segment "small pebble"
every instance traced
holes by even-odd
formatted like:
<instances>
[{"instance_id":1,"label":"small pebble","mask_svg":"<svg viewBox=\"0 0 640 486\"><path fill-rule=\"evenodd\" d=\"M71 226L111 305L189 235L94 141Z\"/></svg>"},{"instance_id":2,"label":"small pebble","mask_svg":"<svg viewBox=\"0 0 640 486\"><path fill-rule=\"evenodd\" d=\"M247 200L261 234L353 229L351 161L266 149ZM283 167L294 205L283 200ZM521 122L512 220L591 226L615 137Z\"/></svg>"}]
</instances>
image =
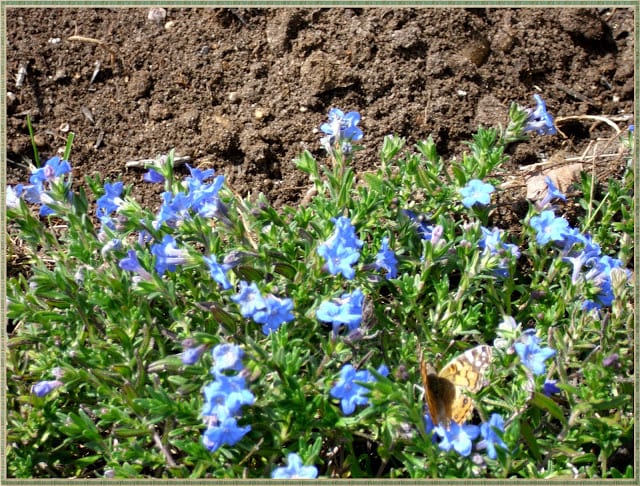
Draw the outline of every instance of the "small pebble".
<instances>
[{"instance_id":1,"label":"small pebble","mask_svg":"<svg viewBox=\"0 0 640 486\"><path fill-rule=\"evenodd\" d=\"M166 10L163 8L151 8L148 13L148 20L155 22L159 24L166 18L167 14Z\"/></svg>"},{"instance_id":2,"label":"small pebble","mask_svg":"<svg viewBox=\"0 0 640 486\"><path fill-rule=\"evenodd\" d=\"M229 102L233 103L237 103L240 101L240 97L238 92L237 91L233 91L229 93L227 97Z\"/></svg>"},{"instance_id":3,"label":"small pebble","mask_svg":"<svg viewBox=\"0 0 640 486\"><path fill-rule=\"evenodd\" d=\"M170 30L175 26L175 22L173 21L168 21L164 26L165 30Z\"/></svg>"}]
</instances>

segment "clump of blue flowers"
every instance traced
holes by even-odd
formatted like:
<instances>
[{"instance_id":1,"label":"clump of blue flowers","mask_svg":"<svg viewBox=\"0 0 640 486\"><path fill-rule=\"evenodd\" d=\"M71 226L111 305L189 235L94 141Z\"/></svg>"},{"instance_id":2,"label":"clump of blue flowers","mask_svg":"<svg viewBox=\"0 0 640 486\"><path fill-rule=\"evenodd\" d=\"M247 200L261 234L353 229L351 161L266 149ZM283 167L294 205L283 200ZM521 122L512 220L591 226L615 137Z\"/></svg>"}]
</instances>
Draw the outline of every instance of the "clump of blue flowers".
<instances>
[{"instance_id":1,"label":"clump of blue flowers","mask_svg":"<svg viewBox=\"0 0 640 486\"><path fill-rule=\"evenodd\" d=\"M374 383L376 380L375 376L368 370L357 370L350 364L345 364L341 370L339 379L330 391L331 396L340 400L340 404L342 411L345 415L351 415L355 410L358 405L366 405L370 402L368 395L370 390L359 383ZM385 365L381 365L378 369L378 374L386 377L390 371Z\"/></svg>"},{"instance_id":2,"label":"clump of blue flowers","mask_svg":"<svg viewBox=\"0 0 640 486\"><path fill-rule=\"evenodd\" d=\"M215 346L212 353L215 363L211 370L214 380L204 388L205 402L202 409L202 415L206 428L202 440L205 447L212 453L224 445L234 445L251 430L251 425L241 426L237 422L242 406L254 404L255 396L247 389L241 361L243 354L239 347L231 344L225 344Z\"/></svg>"}]
</instances>

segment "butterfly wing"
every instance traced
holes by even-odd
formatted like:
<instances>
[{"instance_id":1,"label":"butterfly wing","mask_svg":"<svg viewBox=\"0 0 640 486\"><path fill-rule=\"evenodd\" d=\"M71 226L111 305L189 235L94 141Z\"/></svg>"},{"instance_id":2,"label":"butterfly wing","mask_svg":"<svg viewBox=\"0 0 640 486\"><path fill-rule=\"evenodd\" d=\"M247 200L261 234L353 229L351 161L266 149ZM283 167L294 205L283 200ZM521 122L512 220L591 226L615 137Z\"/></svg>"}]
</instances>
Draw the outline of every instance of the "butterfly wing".
<instances>
[{"instance_id":1,"label":"butterfly wing","mask_svg":"<svg viewBox=\"0 0 640 486\"><path fill-rule=\"evenodd\" d=\"M484 385L484 375L490 364L492 355L492 348L487 345L480 345L466 351L446 364L438 374L438 376L449 380L456 386L472 393L479 391Z\"/></svg>"},{"instance_id":2,"label":"butterfly wing","mask_svg":"<svg viewBox=\"0 0 640 486\"><path fill-rule=\"evenodd\" d=\"M448 426L452 411L452 405L456 397L456 391L455 387L449 380L439 377L426 363L420 349L420 368L425 400L429 414L434 425L442 423Z\"/></svg>"},{"instance_id":3,"label":"butterfly wing","mask_svg":"<svg viewBox=\"0 0 640 486\"><path fill-rule=\"evenodd\" d=\"M492 351L491 347L487 345L481 345L470 349L461 354L445 365L438 375L441 379L451 382L455 388L455 395L452 401L448 417L460 424L464 423L470 416L473 411L474 403L472 399L465 394L465 392L475 393L481 389L484 385L484 375L491 361Z\"/></svg>"}]
</instances>

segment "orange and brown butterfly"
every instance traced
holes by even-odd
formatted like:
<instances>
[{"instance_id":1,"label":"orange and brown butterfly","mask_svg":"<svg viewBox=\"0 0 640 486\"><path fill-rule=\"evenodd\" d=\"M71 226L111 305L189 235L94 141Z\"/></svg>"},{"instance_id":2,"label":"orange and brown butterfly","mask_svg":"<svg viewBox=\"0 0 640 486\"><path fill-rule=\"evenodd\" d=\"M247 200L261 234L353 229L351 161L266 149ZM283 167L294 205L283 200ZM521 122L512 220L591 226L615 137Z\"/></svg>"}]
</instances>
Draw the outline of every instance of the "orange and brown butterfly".
<instances>
[{"instance_id":1,"label":"orange and brown butterfly","mask_svg":"<svg viewBox=\"0 0 640 486\"><path fill-rule=\"evenodd\" d=\"M464 352L447 363L438 373L425 362L421 348L419 347L421 375L424 389L425 401L434 426L441 424L447 428L452 420L459 424L463 423L470 417L474 407L474 401L465 393L477 393L485 384L484 375L491 361L492 349L489 345L479 345Z\"/></svg>"}]
</instances>

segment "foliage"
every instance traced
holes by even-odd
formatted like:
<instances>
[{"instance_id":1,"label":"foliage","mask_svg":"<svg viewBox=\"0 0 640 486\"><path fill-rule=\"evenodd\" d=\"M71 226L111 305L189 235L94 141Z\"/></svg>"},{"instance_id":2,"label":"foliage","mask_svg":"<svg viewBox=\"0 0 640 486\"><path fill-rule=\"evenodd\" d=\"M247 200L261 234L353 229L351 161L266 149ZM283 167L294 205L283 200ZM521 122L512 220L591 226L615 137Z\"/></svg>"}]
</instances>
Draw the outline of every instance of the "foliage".
<instances>
[{"instance_id":1,"label":"foliage","mask_svg":"<svg viewBox=\"0 0 640 486\"><path fill-rule=\"evenodd\" d=\"M632 175L609 183L606 195L590 189L599 182L585 175L582 182L584 216L575 229L563 217L559 197L540 208L531 204L520 233L486 227L508 143L527 143L526 131L549 134L554 122L539 98L536 110L512 106L507 129L479 128L462 160L443 161L430 138L409 149L404 140L391 135L382 140L380 169L357 178L352 168L362 134L357 113L334 110L322 128L325 161L306 151L294 161L313 183L314 194L306 204L275 210L262 195L240 199L215 172L191 167L184 181L173 168L173 154L158 158L144 179L165 184L162 205L158 213L140 206L119 183L88 177L85 182L98 204L93 214L84 188L75 191L66 154L34 170L29 185L7 188L10 228L31 253L29 272L7 281L8 315L12 327L8 343L7 460L9 477L225 478L290 477L485 478L632 477L631 465L620 469L610 464L620 447L631 447L633 426L632 292L626 268L632 261ZM475 394L476 412L467 424L433 425L423 406L418 346L429 361L442 361L484 342L494 347L485 387Z\"/></svg>"}]
</instances>

